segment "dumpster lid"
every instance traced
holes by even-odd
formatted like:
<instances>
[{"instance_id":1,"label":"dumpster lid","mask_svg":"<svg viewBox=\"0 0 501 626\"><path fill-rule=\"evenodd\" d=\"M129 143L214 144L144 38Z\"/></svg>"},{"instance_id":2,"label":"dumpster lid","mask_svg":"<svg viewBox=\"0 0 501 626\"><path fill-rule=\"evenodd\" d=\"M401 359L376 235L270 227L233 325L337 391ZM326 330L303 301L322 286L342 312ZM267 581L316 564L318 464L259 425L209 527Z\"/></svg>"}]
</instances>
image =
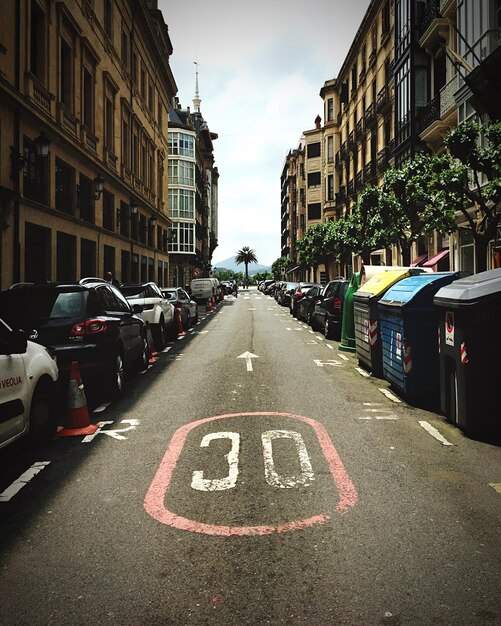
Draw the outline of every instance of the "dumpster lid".
<instances>
[{"instance_id":1,"label":"dumpster lid","mask_svg":"<svg viewBox=\"0 0 501 626\"><path fill-rule=\"evenodd\" d=\"M478 300L501 292L501 268L490 270L462 278L439 290L434 299L434 304L441 305L450 305L455 303L459 305L462 303L467 304L472 303Z\"/></svg>"},{"instance_id":2,"label":"dumpster lid","mask_svg":"<svg viewBox=\"0 0 501 626\"><path fill-rule=\"evenodd\" d=\"M388 290L395 283L408 276L422 273L422 268L402 268L400 269L386 270L376 274L364 284L360 288L356 293L356 298L358 296L367 298L380 296Z\"/></svg>"},{"instance_id":3,"label":"dumpster lid","mask_svg":"<svg viewBox=\"0 0 501 626\"><path fill-rule=\"evenodd\" d=\"M447 285L461 276L461 272L444 272L432 274L426 273L418 275L407 277L394 284L384 295L380 302L381 304L390 305L404 305L414 300L417 296L422 295L425 288L429 294L430 289L432 293L437 291L443 286Z\"/></svg>"}]
</instances>

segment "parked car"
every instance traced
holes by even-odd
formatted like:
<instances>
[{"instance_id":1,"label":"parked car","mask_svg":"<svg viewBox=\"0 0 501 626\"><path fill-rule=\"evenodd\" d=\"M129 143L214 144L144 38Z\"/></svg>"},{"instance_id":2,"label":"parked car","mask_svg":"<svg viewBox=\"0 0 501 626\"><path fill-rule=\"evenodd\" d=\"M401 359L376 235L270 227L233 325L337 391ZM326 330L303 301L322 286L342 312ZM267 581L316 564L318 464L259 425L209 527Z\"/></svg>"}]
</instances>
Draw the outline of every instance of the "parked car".
<instances>
[{"instance_id":1,"label":"parked car","mask_svg":"<svg viewBox=\"0 0 501 626\"><path fill-rule=\"evenodd\" d=\"M85 385L95 386L101 384L110 396L118 396L122 391L126 374L132 371L146 369L149 358L149 350L145 325L139 314L143 309L139 305L132 307L117 288L99 279L83 284L32 284L0 292L0 308L3 318L11 328L20 328L26 332L29 339L50 349L57 361L62 386L67 385L71 361L78 361L81 374Z\"/></svg>"},{"instance_id":2,"label":"parked car","mask_svg":"<svg viewBox=\"0 0 501 626\"><path fill-rule=\"evenodd\" d=\"M188 328L193 324L195 324L198 320L197 303L193 300L190 297L184 289L177 287L171 288L161 288L162 296L178 309L181 317L182 324L184 329Z\"/></svg>"},{"instance_id":3,"label":"parked car","mask_svg":"<svg viewBox=\"0 0 501 626\"><path fill-rule=\"evenodd\" d=\"M310 324L315 305L318 301L318 297L324 289L324 285L316 285L307 290L303 297L299 300L299 304L297 306L297 318Z\"/></svg>"},{"instance_id":4,"label":"parked car","mask_svg":"<svg viewBox=\"0 0 501 626\"><path fill-rule=\"evenodd\" d=\"M150 324L154 342L157 350L161 350L166 344L168 339L177 338L177 323L175 317L173 304L164 298L160 289L154 282L145 282L147 283L121 285L120 289L123 294L131 305L136 304L142 306L141 318Z\"/></svg>"},{"instance_id":5,"label":"parked car","mask_svg":"<svg viewBox=\"0 0 501 626\"><path fill-rule=\"evenodd\" d=\"M259 284L258 289L262 292L264 292L266 288L267 287L276 281L273 280L275 279L266 279Z\"/></svg>"},{"instance_id":6,"label":"parked car","mask_svg":"<svg viewBox=\"0 0 501 626\"><path fill-rule=\"evenodd\" d=\"M298 283L296 282L283 282L278 293L277 301L281 306L285 306L290 307L290 301L291 295L296 288Z\"/></svg>"},{"instance_id":7,"label":"parked car","mask_svg":"<svg viewBox=\"0 0 501 626\"><path fill-rule=\"evenodd\" d=\"M319 286L319 283L311 282L298 282L295 289L291 294L289 306L291 314L295 317L297 316L297 309L299 302L303 297L306 292L313 286Z\"/></svg>"},{"instance_id":8,"label":"parked car","mask_svg":"<svg viewBox=\"0 0 501 626\"><path fill-rule=\"evenodd\" d=\"M273 295L276 284L276 282L274 281L270 281L264 288L263 293L266 295Z\"/></svg>"},{"instance_id":9,"label":"parked car","mask_svg":"<svg viewBox=\"0 0 501 626\"><path fill-rule=\"evenodd\" d=\"M34 443L38 443L54 434L58 425L57 406L57 391L58 369L55 359L46 348L28 340L23 330L11 328L0 318L0 449L27 433Z\"/></svg>"},{"instance_id":10,"label":"parked car","mask_svg":"<svg viewBox=\"0 0 501 626\"><path fill-rule=\"evenodd\" d=\"M322 293L316 297L317 301L311 319L311 325L314 330L322 330L326 338L331 339L340 337L344 299L350 281L342 277L334 279L328 283Z\"/></svg>"},{"instance_id":11,"label":"parked car","mask_svg":"<svg viewBox=\"0 0 501 626\"><path fill-rule=\"evenodd\" d=\"M214 290L214 285L211 278L201 278L192 280L190 285L193 299L198 303L205 304L208 299L215 295Z\"/></svg>"}]
</instances>

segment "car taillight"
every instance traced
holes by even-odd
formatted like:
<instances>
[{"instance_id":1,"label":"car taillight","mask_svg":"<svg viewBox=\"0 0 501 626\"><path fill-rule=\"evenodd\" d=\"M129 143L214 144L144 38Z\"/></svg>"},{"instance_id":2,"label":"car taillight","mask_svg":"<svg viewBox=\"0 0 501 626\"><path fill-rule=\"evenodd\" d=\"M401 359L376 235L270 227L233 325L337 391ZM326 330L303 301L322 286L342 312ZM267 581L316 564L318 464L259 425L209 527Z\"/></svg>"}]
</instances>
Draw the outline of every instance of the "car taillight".
<instances>
[{"instance_id":1,"label":"car taillight","mask_svg":"<svg viewBox=\"0 0 501 626\"><path fill-rule=\"evenodd\" d=\"M296 292L294 295L296 299L299 299L304 295L300 292Z\"/></svg>"},{"instance_id":2,"label":"car taillight","mask_svg":"<svg viewBox=\"0 0 501 626\"><path fill-rule=\"evenodd\" d=\"M342 308L342 303L340 299L336 297L333 301L333 310L337 312L340 312Z\"/></svg>"},{"instance_id":3,"label":"car taillight","mask_svg":"<svg viewBox=\"0 0 501 626\"><path fill-rule=\"evenodd\" d=\"M106 322L102 320L96 319L92 319L86 321L74 324L71 330L71 335L78 336L82 336L86 334L95 334L104 332L108 329Z\"/></svg>"}]
</instances>

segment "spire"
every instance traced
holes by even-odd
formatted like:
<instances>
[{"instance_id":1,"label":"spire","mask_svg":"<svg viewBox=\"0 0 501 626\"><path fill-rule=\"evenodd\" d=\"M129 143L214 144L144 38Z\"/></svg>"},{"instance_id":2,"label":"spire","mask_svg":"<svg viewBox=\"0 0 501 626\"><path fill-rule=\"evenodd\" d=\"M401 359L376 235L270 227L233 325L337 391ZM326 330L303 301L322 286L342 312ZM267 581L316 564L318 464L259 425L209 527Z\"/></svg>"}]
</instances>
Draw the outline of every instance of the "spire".
<instances>
[{"instance_id":1,"label":"spire","mask_svg":"<svg viewBox=\"0 0 501 626\"><path fill-rule=\"evenodd\" d=\"M200 108L201 100L199 96L198 72L198 61L193 62L196 66L196 81L195 92L195 96L193 99L193 104L195 112L201 113L200 112Z\"/></svg>"}]
</instances>

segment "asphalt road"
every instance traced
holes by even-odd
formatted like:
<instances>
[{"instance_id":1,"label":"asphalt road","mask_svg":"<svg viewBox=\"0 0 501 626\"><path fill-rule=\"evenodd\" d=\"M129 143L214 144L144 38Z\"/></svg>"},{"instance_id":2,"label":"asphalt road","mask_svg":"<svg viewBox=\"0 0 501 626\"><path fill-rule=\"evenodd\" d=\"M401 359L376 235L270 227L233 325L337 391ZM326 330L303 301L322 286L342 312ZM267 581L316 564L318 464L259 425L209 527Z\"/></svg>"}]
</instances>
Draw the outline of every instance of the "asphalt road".
<instances>
[{"instance_id":1,"label":"asphalt road","mask_svg":"<svg viewBox=\"0 0 501 626\"><path fill-rule=\"evenodd\" d=\"M295 320L272 299L252 290L228 297L192 331L159 356L152 368L129 383L123 398L91 416L92 422L106 422L94 437L56 439L36 452L19 443L0 452L0 625L40 624L159 625L169 624L446 625L501 624L501 447L467 438L434 413L393 401L379 390L389 387L384 381L364 377L355 369L356 359ZM47 462L12 498L12 483L35 463ZM420 421L438 429L435 438Z\"/></svg>"}]
</instances>

